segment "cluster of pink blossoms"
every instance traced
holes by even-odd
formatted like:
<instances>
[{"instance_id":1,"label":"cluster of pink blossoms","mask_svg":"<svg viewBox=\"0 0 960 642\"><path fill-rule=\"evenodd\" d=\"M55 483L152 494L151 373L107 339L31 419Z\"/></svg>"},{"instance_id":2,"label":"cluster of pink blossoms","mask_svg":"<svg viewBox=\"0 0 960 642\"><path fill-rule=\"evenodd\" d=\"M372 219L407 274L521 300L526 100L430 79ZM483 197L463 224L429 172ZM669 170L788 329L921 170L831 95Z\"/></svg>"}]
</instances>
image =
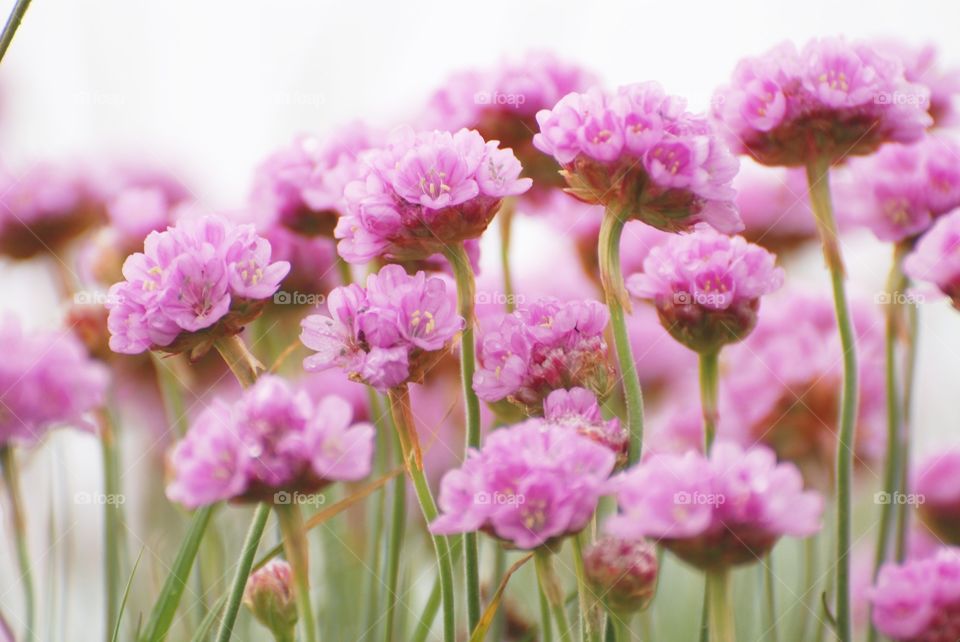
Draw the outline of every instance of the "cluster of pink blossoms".
<instances>
[{"instance_id":1,"label":"cluster of pink blossoms","mask_svg":"<svg viewBox=\"0 0 960 642\"><path fill-rule=\"evenodd\" d=\"M331 395L314 404L305 392L295 390L282 378L265 374L232 405L218 398L196 418L185 437L176 445L169 458L172 480L167 488L168 498L191 508L226 500L273 501L277 503L289 503L283 492L314 492L331 482L357 480L369 475L373 450L374 428L366 423L352 425L353 411L349 403L341 397Z\"/></svg>"},{"instance_id":2,"label":"cluster of pink blossoms","mask_svg":"<svg viewBox=\"0 0 960 642\"><path fill-rule=\"evenodd\" d=\"M108 296L110 347L116 352L134 354L154 349L170 352L187 352L196 356L208 350L220 335L236 333L258 314L266 299L272 296L289 270L287 262L271 262L271 246L249 225L234 225L217 216L202 216L195 219L184 220L162 232L152 232L144 241L144 251L129 256L122 267L125 280L112 286Z\"/></svg>"},{"instance_id":3,"label":"cluster of pink blossoms","mask_svg":"<svg viewBox=\"0 0 960 642\"><path fill-rule=\"evenodd\" d=\"M671 236L650 251L643 264L643 272L630 276L627 283L628 290L635 297L653 301L664 328L679 342L697 352L716 352L724 345L742 340L755 326L761 296L780 288L784 278L783 270L775 265L775 257L759 246L748 243L741 236L730 237L705 227L688 234Z\"/></svg>"},{"instance_id":4,"label":"cluster of pink blossoms","mask_svg":"<svg viewBox=\"0 0 960 642\"><path fill-rule=\"evenodd\" d=\"M528 414L539 415L544 399L555 390L582 386L601 396L607 392L611 370L607 358L604 331L609 320L609 312L603 304L591 300L563 302L549 298L543 298L510 314L481 319L478 346L478 364L472 385L480 399L492 403L504 400L517 405Z\"/></svg>"},{"instance_id":5,"label":"cluster of pink blossoms","mask_svg":"<svg viewBox=\"0 0 960 642\"><path fill-rule=\"evenodd\" d=\"M715 134L705 118L686 112L684 100L666 94L658 83L648 82L620 87L616 93L605 93L598 90L567 95L550 110L543 110L536 116L541 130L534 138L534 146L553 157L563 166L570 193L588 203L598 203L618 210L618 215L642 220L659 229L675 231L688 229L698 222L706 222L722 232L735 232L742 228L733 200L735 193L730 184L737 172L738 162Z\"/></svg>"},{"instance_id":6,"label":"cluster of pink blossoms","mask_svg":"<svg viewBox=\"0 0 960 642\"><path fill-rule=\"evenodd\" d=\"M338 367L345 371L351 380L365 383L379 390L385 390L410 382L421 381L425 373L441 356L452 340L464 328L464 319L456 313L456 305L443 278L429 277L421 271L410 277L399 265L387 265L376 274L368 276L365 288L355 284L337 288L327 298L328 315L310 315L302 321L301 342L317 353L305 359L304 366L309 372Z\"/></svg>"},{"instance_id":7,"label":"cluster of pink blossoms","mask_svg":"<svg viewBox=\"0 0 960 642\"><path fill-rule=\"evenodd\" d=\"M532 549L564 536L577 533L588 524L615 464L615 455L611 450L572 430L558 429L540 419L532 419L514 426L494 431L486 439L482 449L470 451L461 468L450 471L443 477L438 502L441 514L430 526L432 533L449 534L483 530L522 549Z\"/></svg>"},{"instance_id":8,"label":"cluster of pink blossoms","mask_svg":"<svg viewBox=\"0 0 960 642\"><path fill-rule=\"evenodd\" d=\"M888 564L881 569L876 584L868 593L873 607L873 622L880 633L898 642L945 642L960 639L960 552L956 549L944 548L934 557L908 561L900 565Z\"/></svg>"},{"instance_id":9,"label":"cluster of pink blossoms","mask_svg":"<svg viewBox=\"0 0 960 642\"><path fill-rule=\"evenodd\" d=\"M729 442L716 442L709 458L690 450L685 455L657 454L612 480L621 512L607 520L605 531L620 537L647 537L655 539L683 559L702 569L721 568L752 562L770 551L783 535L806 537L820 530L823 500L817 493L804 490L801 472L791 463L779 463L771 450L761 446L745 450Z\"/></svg>"},{"instance_id":10,"label":"cluster of pink blossoms","mask_svg":"<svg viewBox=\"0 0 960 642\"><path fill-rule=\"evenodd\" d=\"M563 389L552 391L544 401L543 415L547 423L563 428L571 429L608 448L617 455L617 465L626 463L630 437L617 418L604 419L595 394L587 389L578 387L567 390Z\"/></svg>"},{"instance_id":11,"label":"cluster of pink blossoms","mask_svg":"<svg viewBox=\"0 0 960 642\"><path fill-rule=\"evenodd\" d=\"M927 111L929 89L906 81L902 64L861 43L850 43L838 37L810 41L799 53L792 43L783 43L759 57L743 59L735 69L731 84L720 88L714 95L712 116L732 149L738 153L746 154L765 165L799 166L821 157L836 163L845 157L870 154L886 142L910 143L918 140L933 121Z\"/></svg>"},{"instance_id":12,"label":"cluster of pink blossoms","mask_svg":"<svg viewBox=\"0 0 960 642\"><path fill-rule=\"evenodd\" d=\"M17 321L9 317L0 323L0 351L3 355L0 365L0 389L2 396L0 419L0 446L6 446L12 443L32 444L42 439L49 429L63 425L78 427L93 427L92 423L84 419L86 414L100 407L104 402L110 375L105 366L91 359L80 341L70 333L52 332L24 332Z\"/></svg>"},{"instance_id":13,"label":"cluster of pink blossoms","mask_svg":"<svg viewBox=\"0 0 960 642\"><path fill-rule=\"evenodd\" d=\"M912 145L885 145L875 154L851 164L857 189L851 196L851 216L871 230L880 240L897 242L917 236L929 228L934 219L960 206L960 145L948 138L940 136L927 136Z\"/></svg>"},{"instance_id":14,"label":"cluster of pink blossoms","mask_svg":"<svg viewBox=\"0 0 960 642\"><path fill-rule=\"evenodd\" d=\"M365 263L380 255L399 260L421 260L443 251L446 245L479 237L498 210L503 198L524 193L533 184L530 178L520 178L521 165L510 149L500 149L496 141L486 142L477 131L464 129L452 133L436 131L416 133L409 129L401 129L385 147L371 150L361 155L362 167L357 178L345 187L346 213L340 218L335 230L340 256L352 263Z\"/></svg>"},{"instance_id":15,"label":"cluster of pink blossoms","mask_svg":"<svg viewBox=\"0 0 960 642\"><path fill-rule=\"evenodd\" d=\"M911 253L904 261L904 272L915 280L934 284L944 294L949 297L954 307L960 310L960 208L939 219L920 239Z\"/></svg>"}]
</instances>

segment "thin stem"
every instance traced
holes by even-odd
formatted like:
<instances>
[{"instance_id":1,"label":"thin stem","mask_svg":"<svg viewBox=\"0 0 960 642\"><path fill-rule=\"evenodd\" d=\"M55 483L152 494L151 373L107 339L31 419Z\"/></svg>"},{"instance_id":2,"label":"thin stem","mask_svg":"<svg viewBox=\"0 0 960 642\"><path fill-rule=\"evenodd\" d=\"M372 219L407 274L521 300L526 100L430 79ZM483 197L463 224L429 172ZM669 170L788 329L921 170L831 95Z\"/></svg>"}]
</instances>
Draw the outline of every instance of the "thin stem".
<instances>
[{"instance_id":1,"label":"thin stem","mask_svg":"<svg viewBox=\"0 0 960 642\"><path fill-rule=\"evenodd\" d=\"M25 621L26 628L25 639L30 640L36 639L34 586L28 544L25 513L23 507L22 495L20 483L20 476L15 455L12 446L7 445L0 447L0 464L8 494L10 506L11 524L14 536L22 586L24 595Z\"/></svg>"},{"instance_id":2,"label":"thin stem","mask_svg":"<svg viewBox=\"0 0 960 642\"><path fill-rule=\"evenodd\" d=\"M122 590L121 559L123 552L120 535L123 522L122 515L122 502L116 501L121 494L116 436L110 414L107 410L103 409L98 414L100 421L100 440L104 481L104 548L105 600L107 635L117 621L119 614L120 591Z\"/></svg>"},{"instance_id":3,"label":"thin stem","mask_svg":"<svg viewBox=\"0 0 960 642\"><path fill-rule=\"evenodd\" d=\"M701 400L704 428L704 452L709 454L716 436L716 429L718 418L717 402L719 381L718 371L719 367L719 351L699 354L699 376Z\"/></svg>"},{"instance_id":4,"label":"thin stem","mask_svg":"<svg viewBox=\"0 0 960 642\"><path fill-rule=\"evenodd\" d=\"M354 282L351 264L347 262L337 253L336 259L338 274L342 285L348 285Z\"/></svg>"},{"instance_id":5,"label":"thin stem","mask_svg":"<svg viewBox=\"0 0 960 642\"><path fill-rule=\"evenodd\" d=\"M729 600L730 590L730 574L728 569L716 569L706 572L706 582L707 592L709 596L709 610L708 617L711 642L736 642L732 607Z\"/></svg>"},{"instance_id":6,"label":"thin stem","mask_svg":"<svg viewBox=\"0 0 960 642\"><path fill-rule=\"evenodd\" d=\"M771 551L763 561L763 578L765 597L765 603L767 619L767 635L764 637L772 642L778 642L779 638L778 633L776 609L775 575L773 571L773 556Z\"/></svg>"},{"instance_id":7,"label":"thin stem","mask_svg":"<svg viewBox=\"0 0 960 642\"><path fill-rule=\"evenodd\" d=\"M538 589L540 613L540 617L542 633L541 638L542 642L553 642L552 624L550 604L548 599L542 586Z\"/></svg>"},{"instance_id":8,"label":"thin stem","mask_svg":"<svg viewBox=\"0 0 960 642\"><path fill-rule=\"evenodd\" d=\"M573 538L573 552L578 590L579 604L585 638L590 642L599 642L599 623L594 615L598 612L596 608L598 601L587 584L586 580L583 557L583 545L586 538L586 531L582 531Z\"/></svg>"},{"instance_id":9,"label":"thin stem","mask_svg":"<svg viewBox=\"0 0 960 642\"><path fill-rule=\"evenodd\" d=\"M392 416L403 453L404 463L408 474L411 478L425 520L428 525L436 519L438 512L418 455L419 448L415 441L417 437L413 419L408 388L404 386L389 390L389 397ZM444 639L447 642L454 642L456 637L455 626L455 604L452 566L450 544L445 536L431 535L436 553L442 598Z\"/></svg>"},{"instance_id":10,"label":"thin stem","mask_svg":"<svg viewBox=\"0 0 960 642\"><path fill-rule=\"evenodd\" d=\"M607 208L601 226L598 245L600 275L611 320L616 353L627 410L627 422L630 435L629 455L628 460L631 465L639 461L642 449L643 429L643 396L627 330L625 315L630 308L630 304L624 285L620 259L620 243L625 221L615 209Z\"/></svg>"},{"instance_id":11,"label":"thin stem","mask_svg":"<svg viewBox=\"0 0 960 642\"><path fill-rule=\"evenodd\" d=\"M299 620L304 632L304 642L317 642L317 631L310 596L309 567L309 550L299 503L274 504L284 539L284 550L292 571L295 587L295 595Z\"/></svg>"},{"instance_id":12,"label":"thin stem","mask_svg":"<svg viewBox=\"0 0 960 642\"><path fill-rule=\"evenodd\" d=\"M18 0L15 5L0 35L0 61L2 61L25 14L30 4L30 0Z\"/></svg>"},{"instance_id":13,"label":"thin stem","mask_svg":"<svg viewBox=\"0 0 960 642\"><path fill-rule=\"evenodd\" d=\"M394 619L398 595L398 585L401 551L406 521L406 486L404 477L400 476L395 480L392 491L391 522L389 537L387 560L387 597L384 638L385 642L389 642L394 639ZM395 448L398 452L399 457L399 448Z\"/></svg>"},{"instance_id":14,"label":"thin stem","mask_svg":"<svg viewBox=\"0 0 960 642\"><path fill-rule=\"evenodd\" d=\"M270 514L270 505L261 502L256 509L241 550L240 558L233 579L224 612L216 638L218 642L229 642L232 635L234 624L241 604L244 591L264 529Z\"/></svg>"},{"instance_id":15,"label":"thin stem","mask_svg":"<svg viewBox=\"0 0 960 642\"><path fill-rule=\"evenodd\" d=\"M846 296L844 270L830 196L829 177L829 161L815 158L806 168L811 202L820 235L827 266L831 276L837 323L843 352L843 381L836 461L837 534L836 551L836 607L837 635L841 642L850 642L852 638L852 623L850 601L850 565L853 456L854 436L858 402L858 377L855 339Z\"/></svg>"},{"instance_id":16,"label":"thin stem","mask_svg":"<svg viewBox=\"0 0 960 642\"><path fill-rule=\"evenodd\" d=\"M900 449L900 463L899 492L907 493L910 472L911 432L911 420L917 357L917 344L919 328L919 308L915 303L909 303L906 307L906 341L905 370L903 387L902 422ZM911 512L906 504L902 502L897 507L895 559L898 563L905 559L907 536ZM905 276L904 290L910 285Z\"/></svg>"},{"instance_id":17,"label":"thin stem","mask_svg":"<svg viewBox=\"0 0 960 642\"><path fill-rule=\"evenodd\" d=\"M558 577L553 567L552 552L541 546L535 552L535 564L540 587L548 602L558 629L558 640L572 639L573 633L566 613L564 593Z\"/></svg>"},{"instance_id":18,"label":"thin stem","mask_svg":"<svg viewBox=\"0 0 960 642\"><path fill-rule=\"evenodd\" d=\"M501 268L503 275L504 302L506 313L512 313L515 308L515 296L510 261L510 253L512 233L512 223L515 210L515 200L508 196L503 202L498 216L500 236L500 252Z\"/></svg>"},{"instance_id":19,"label":"thin stem","mask_svg":"<svg viewBox=\"0 0 960 642\"><path fill-rule=\"evenodd\" d=\"M500 586L507 568L507 553L505 548L498 542L494 542L494 572L492 585L496 586ZM504 638L504 633L506 625L506 619L502 609L498 609L491 627L491 638L494 640L500 640Z\"/></svg>"},{"instance_id":20,"label":"thin stem","mask_svg":"<svg viewBox=\"0 0 960 642\"><path fill-rule=\"evenodd\" d=\"M480 447L480 409L479 400L472 386L476 363L474 332L475 328L475 280L469 257L463 244L459 243L453 246L447 246L444 253L453 270L457 286L459 312L466 322L461 338L461 375L465 407L466 437L466 450ZM464 534L465 546L465 564L468 624L470 632L474 630L481 617L478 540L475 532Z\"/></svg>"},{"instance_id":21,"label":"thin stem","mask_svg":"<svg viewBox=\"0 0 960 642\"><path fill-rule=\"evenodd\" d=\"M244 388L249 388L266 368L257 360L247 348L242 338L237 334L215 340L214 345L236 378Z\"/></svg>"},{"instance_id":22,"label":"thin stem","mask_svg":"<svg viewBox=\"0 0 960 642\"><path fill-rule=\"evenodd\" d=\"M611 616L611 618L614 634L614 638L616 642L631 642L632 636L629 626L629 621L621 617Z\"/></svg>"}]
</instances>

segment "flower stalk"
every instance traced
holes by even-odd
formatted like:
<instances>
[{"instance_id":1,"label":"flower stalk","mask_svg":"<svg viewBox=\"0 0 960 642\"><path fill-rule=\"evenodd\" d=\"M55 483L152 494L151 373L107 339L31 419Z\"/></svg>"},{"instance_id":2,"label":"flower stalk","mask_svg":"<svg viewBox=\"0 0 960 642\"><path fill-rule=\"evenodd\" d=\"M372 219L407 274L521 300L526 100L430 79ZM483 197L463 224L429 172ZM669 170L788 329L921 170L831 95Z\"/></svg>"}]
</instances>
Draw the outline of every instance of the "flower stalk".
<instances>
[{"instance_id":1,"label":"flower stalk","mask_svg":"<svg viewBox=\"0 0 960 642\"><path fill-rule=\"evenodd\" d=\"M24 609L25 639L30 640L37 639L35 624L35 597L32 568L30 558L25 514L23 504L19 470L17 465L16 456L11 445L0 446L0 461L4 483L7 489L10 508L10 516L24 598Z\"/></svg>"},{"instance_id":2,"label":"flower stalk","mask_svg":"<svg viewBox=\"0 0 960 642\"><path fill-rule=\"evenodd\" d=\"M309 565L309 549L300 506L294 502L287 504L275 504L275 509L284 539L284 551L293 573L296 603L305 642L317 642L317 631L310 598Z\"/></svg>"}]
</instances>

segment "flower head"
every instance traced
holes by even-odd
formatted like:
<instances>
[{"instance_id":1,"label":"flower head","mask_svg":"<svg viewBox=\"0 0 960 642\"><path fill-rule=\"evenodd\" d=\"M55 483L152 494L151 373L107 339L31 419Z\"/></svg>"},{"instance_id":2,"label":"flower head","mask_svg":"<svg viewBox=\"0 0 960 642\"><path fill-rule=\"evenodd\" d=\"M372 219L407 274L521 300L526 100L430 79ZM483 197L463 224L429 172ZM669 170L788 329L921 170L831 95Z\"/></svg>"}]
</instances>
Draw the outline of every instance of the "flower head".
<instances>
[{"instance_id":1,"label":"flower head","mask_svg":"<svg viewBox=\"0 0 960 642\"><path fill-rule=\"evenodd\" d=\"M24 332L14 318L8 318L0 323L0 349L4 353L0 364L0 388L3 392L0 407L0 447L11 443L32 444L40 440L50 429L65 425L89 429L93 426L84 416L100 406L104 401L110 375L103 365L91 359L83 345L73 334L60 332Z\"/></svg>"},{"instance_id":2,"label":"flower head","mask_svg":"<svg viewBox=\"0 0 960 642\"><path fill-rule=\"evenodd\" d=\"M608 533L620 537L647 537L655 539L683 559L700 568L722 568L751 562L767 553L783 535L808 536L819 530L824 500L816 493L803 490L803 479L794 464L778 463L773 452L763 446L745 450L729 442L716 442L709 458L693 450L683 455L657 454L614 479L611 483L615 489L621 512L609 519L605 527Z\"/></svg>"},{"instance_id":3,"label":"flower head","mask_svg":"<svg viewBox=\"0 0 960 642\"><path fill-rule=\"evenodd\" d=\"M552 108L536 114L541 131L534 137L534 146L553 157L563 166L570 193L581 200L617 209L623 216L640 219L653 226L668 231L686 230L702 220L725 232L733 232L742 228L732 201L735 193L730 185L739 164L704 119L684 111L684 101L666 94L658 84L650 82L621 87L616 93L604 93L598 90L568 94Z\"/></svg>"},{"instance_id":4,"label":"flower head","mask_svg":"<svg viewBox=\"0 0 960 642\"><path fill-rule=\"evenodd\" d=\"M184 220L162 232L152 232L144 241L144 251L129 256L122 267L125 280L112 286L108 297L110 346L116 352L134 354L153 349L174 353L187 352L194 358L207 351L218 337L236 332L258 315L267 298L271 297L289 270L287 262L271 262L271 246L248 225L235 225L217 216L202 216L194 219Z\"/></svg>"},{"instance_id":5,"label":"flower head","mask_svg":"<svg viewBox=\"0 0 960 642\"><path fill-rule=\"evenodd\" d=\"M586 388L556 389L548 395L544 401L544 417L547 422L558 426L572 429L598 443L607 447L616 454L618 465L626 462L629 445L629 436L626 430L621 427L618 418L604 420L595 394Z\"/></svg>"},{"instance_id":6,"label":"flower head","mask_svg":"<svg viewBox=\"0 0 960 642\"><path fill-rule=\"evenodd\" d=\"M960 545L960 449L954 448L928 457L920 466L913 484L913 489L917 496L922 498L918 512L924 524L939 538L951 545Z\"/></svg>"},{"instance_id":7,"label":"flower head","mask_svg":"<svg viewBox=\"0 0 960 642\"><path fill-rule=\"evenodd\" d=\"M748 243L741 237L730 237L705 227L686 235L673 236L651 250L643 265L644 271L629 277L627 288L634 297L652 300L663 325L675 339L697 352L715 352L725 344L741 341L755 326L760 297L779 288L783 281L783 270L775 265L775 257L761 247Z\"/></svg>"},{"instance_id":8,"label":"flower head","mask_svg":"<svg viewBox=\"0 0 960 642\"><path fill-rule=\"evenodd\" d=\"M199 415L184 438L176 445L169 459L172 480L166 490L169 498L191 508L224 500L289 502L288 492L312 493L333 481L354 481L369 475L373 445L373 428L368 423L352 424L353 411L348 401L331 395L314 404L304 391L296 390L278 376L264 375L232 406L218 398Z\"/></svg>"},{"instance_id":9,"label":"flower head","mask_svg":"<svg viewBox=\"0 0 960 642\"><path fill-rule=\"evenodd\" d=\"M960 554L957 549L944 548L934 557L906 561L902 565L888 564L881 569L875 585L869 590L869 598L872 604L873 623L881 634L899 642L936 642L955 638L960 627Z\"/></svg>"},{"instance_id":10,"label":"flower head","mask_svg":"<svg viewBox=\"0 0 960 642\"><path fill-rule=\"evenodd\" d=\"M885 39L872 43L878 50L900 60L904 68L904 76L908 82L926 86L929 91L928 111L933 120L935 126L955 126L958 120L957 99L960 94L960 69L953 67L945 69L940 66L940 55L935 46L931 44L918 46L891 39Z\"/></svg>"},{"instance_id":11,"label":"flower head","mask_svg":"<svg viewBox=\"0 0 960 642\"><path fill-rule=\"evenodd\" d=\"M904 259L904 272L914 280L932 283L944 294L949 297L954 307L960 310L960 208L938 219L927 233L922 236L911 253Z\"/></svg>"},{"instance_id":12,"label":"flower head","mask_svg":"<svg viewBox=\"0 0 960 642\"><path fill-rule=\"evenodd\" d=\"M298 614L296 608L291 567L285 560L273 559L249 576L243 594L243 603L263 626L270 630L276 638L282 640L294 638Z\"/></svg>"},{"instance_id":13,"label":"flower head","mask_svg":"<svg viewBox=\"0 0 960 642\"><path fill-rule=\"evenodd\" d=\"M364 263L378 256L401 260L421 260L441 252L446 244L476 238L485 230L504 197L523 193L531 187L530 178L519 178L521 164L509 149L499 149L496 141L485 142L477 131L462 129L455 133L399 131L385 147L371 150L362 155L363 166L345 189L346 212L335 228L339 254L350 263Z\"/></svg>"},{"instance_id":14,"label":"flower head","mask_svg":"<svg viewBox=\"0 0 960 642\"><path fill-rule=\"evenodd\" d=\"M510 314L487 318L478 340L478 364L472 386L482 400L493 403L505 400L520 407L526 414L541 415L544 400L551 391L576 387L586 388L599 395L606 393L611 370L607 359L604 333L609 317L606 307L594 300L561 302L555 299L543 298Z\"/></svg>"},{"instance_id":15,"label":"flower head","mask_svg":"<svg viewBox=\"0 0 960 642\"><path fill-rule=\"evenodd\" d=\"M328 315L311 315L302 321L301 341L315 353L304 361L305 369L312 371L338 367L346 371L352 380L366 383L382 391L412 381L421 381L424 373L441 354L464 325L443 279L428 276L422 271L410 277L399 265L387 265L376 274L368 277L365 288L353 284L333 290L327 299Z\"/></svg>"},{"instance_id":16,"label":"flower head","mask_svg":"<svg viewBox=\"0 0 960 642\"><path fill-rule=\"evenodd\" d=\"M618 538L607 535L598 539L585 550L583 555L584 571L587 580L596 595L600 596L609 609L618 616L628 615L646 608L655 595L658 573L658 563L655 547L642 538Z\"/></svg>"},{"instance_id":17,"label":"flower head","mask_svg":"<svg viewBox=\"0 0 960 642\"><path fill-rule=\"evenodd\" d=\"M712 116L734 152L745 154L766 165L802 166L816 158L825 158L834 164L846 157L870 154L886 142L912 142L920 138L932 121L926 110L929 93L926 87L909 83L904 77L902 65L862 43L850 43L837 37L810 41L799 53L790 42L780 45L761 56L742 60L735 70L731 84L720 88L714 95Z\"/></svg>"},{"instance_id":18,"label":"flower head","mask_svg":"<svg viewBox=\"0 0 960 642\"><path fill-rule=\"evenodd\" d=\"M614 466L615 456L609 449L573 431L559 430L537 418L511 427L498 430L488 436L481 450L471 451L461 468L450 471L443 478L438 502L441 514L430 526L432 533L447 534L484 530L522 549L532 549L564 536L577 533L586 526L594 512L605 483Z\"/></svg>"}]
</instances>

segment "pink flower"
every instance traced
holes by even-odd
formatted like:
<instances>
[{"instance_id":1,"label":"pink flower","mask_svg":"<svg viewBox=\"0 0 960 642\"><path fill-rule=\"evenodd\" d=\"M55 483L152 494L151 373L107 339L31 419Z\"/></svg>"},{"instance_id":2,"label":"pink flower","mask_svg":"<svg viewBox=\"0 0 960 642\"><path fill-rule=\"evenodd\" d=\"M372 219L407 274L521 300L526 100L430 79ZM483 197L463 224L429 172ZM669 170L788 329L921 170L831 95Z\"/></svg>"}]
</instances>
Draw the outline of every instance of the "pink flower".
<instances>
[{"instance_id":1,"label":"pink flower","mask_svg":"<svg viewBox=\"0 0 960 642\"><path fill-rule=\"evenodd\" d=\"M888 564L881 569L875 585L868 593L873 606L873 622L881 634L899 642L936 642L940 640L953 639L960 624L960 556L956 549L944 548L935 557L908 561L900 565Z\"/></svg>"},{"instance_id":2,"label":"pink flower","mask_svg":"<svg viewBox=\"0 0 960 642\"><path fill-rule=\"evenodd\" d=\"M275 638L281 640L295 638L295 629L298 617L292 569L287 561L280 559L273 559L251 574L247 580L243 595L243 604L248 608L258 621L271 631Z\"/></svg>"},{"instance_id":3,"label":"pink flower","mask_svg":"<svg viewBox=\"0 0 960 642\"><path fill-rule=\"evenodd\" d=\"M603 536L590 545L583 553L584 572L587 581L595 594L600 597L609 609L620 618L646 608L653 598L656 590L659 565L655 547L643 539L625 539L608 536Z\"/></svg>"},{"instance_id":4,"label":"pink flower","mask_svg":"<svg viewBox=\"0 0 960 642\"><path fill-rule=\"evenodd\" d=\"M593 300L562 302L555 299L543 298L508 315L492 316L482 320L478 343L478 366L473 379L473 387L481 399L493 403L505 400L520 407L527 414L540 415L544 398L553 390L575 387L586 387L598 394L605 394L611 370L607 360L604 331L610 316L605 306ZM503 411L508 410L501 403L497 409Z\"/></svg>"},{"instance_id":5,"label":"pink flower","mask_svg":"<svg viewBox=\"0 0 960 642\"><path fill-rule=\"evenodd\" d=\"M364 382L382 391L421 378L464 325L463 318L458 316L444 281L436 277L427 278L424 271L410 277L399 265L388 265L367 278L366 289L354 284L334 289L327 300L328 315L310 315L302 321L301 341L316 353L303 361L308 372L337 367L346 371L352 380Z\"/></svg>"},{"instance_id":6,"label":"pink flower","mask_svg":"<svg viewBox=\"0 0 960 642\"><path fill-rule=\"evenodd\" d=\"M803 490L803 481L798 469L790 463L778 463L773 452L765 447L756 447L746 451L731 443L717 441L709 458L692 451L684 455L664 454L656 455L615 478L611 483L616 492L621 512L607 521L605 529L617 537L649 537L655 539L683 559L700 568L721 568L752 562L767 553L783 535L806 537L820 530L823 499L816 493Z\"/></svg>"},{"instance_id":7,"label":"pink flower","mask_svg":"<svg viewBox=\"0 0 960 642\"><path fill-rule=\"evenodd\" d=\"M534 419L511 427L495 431L487 437L482 449L471 451L461 468L448 472L443 478L438 502L441 514L430 526L431 532L442 534L462 533L482 529L522 549L532 549L558 538L577 533L586 526L593 514L606 480L613 469L615 457L610 450L573 431L552 428L541 420Z\"/></svg>"},{"instance_id":8,"label":"pink flower","mask_svg":"<svg viewBox=\"0 0 960 642\"><path fill-rule=\"evenodd\" d=\"M258 315L267 298L272 296L289 269L287 262L271 262L270 244L256 234L249 225L234 225L215 215L184 220L163 232L152 232L144 241L144 252L131 255L122 266L125 280L111 287L107 304L109 311L110 348L117 352L134 354L153 349L174 353L189 352L194 358L207 351L218 336L235 333Z\"/></svg>"},{"instance_id":9,"label":"pink flower","mask_svg":"<svg viewBox=\"0 0 960 642\"><path fill-rule=\"evenodd\" d=\"M630 276L626 285L633 296L653 301L663 325L674 338L691 349L700 352L715 352L726 344L741 341L754 328L761 296L774 291L783 284L784 271L775 265L775 257L761 247L748 243L742 238L723 235L706 226L686 235L674 235L650 251L643 264L643 272Z\"/></svg>"},{"instance_id":10,"label":"pink flower","mask_svg":"<svg viewBox=\"0 0 960 642\"><path fill-rule=\"evenodd\" d=\"M550 393L544 401L544 417L547 422L555 425L572 429L600 444L605 446L617 455L618 464L625 463L629 446L629 436L626 430L621 427L618 418L604 420L595 394L584 388L572 388L568 390L559 389Z\"/></svg>"},{"instance_id":11,"label":"pink flower","mask_svg":"<svg viewBox=\"0 0 960 642\"><path fill-rule=\"evenodd\" d=\"M596 90L567 94L553 108L536 114L541 131L532 140L538 149L553 156L563 166L570 193L582 201L615 208L624 216L639 219L655 227L669 231L686 230L701 220L724 232L734 232L742 228L732 201L735 194L730 185L739 164L703 118L684 111L684 101L666 94L658 84L650 82L621 87L614 95Z\"/></svg>"},{"instance_id":12,"label":"pink flower","mask_svg":"<svg viewBox=\"0 0 960 642\"><path fill-rule=\"evenodd\" d=\"M938 219L927 233L922 236L912 251L904 261L904 272L914 280L932 283L950 299L955 308L960 309L960 208Z\"/></svg>"},{"instance_id":13,"label":"pink flower","mask_svg":"<svg viewBox=\"0 0 960 642\"><path fill-rule=\"evenodd\" d=\"M531 179L519 178L520 164L509 150L500 150L495 141L487 143L476 131L463 129L453 134L439 131L418 133L405 129L398 132L385 147L372 150L362 155L363 166L344 190L347 212L340 220L335 231L340 254L351 263L363 263L379 256L405 260L421 260L443 251L444 244L476 238L483 232L499 208L502 197L521 194L530 188Z\"/></svg>"},{"instance_id":14,"label":"pink flower","mask_svg":"<svg viewBox=\"0 0 960 642\"><path fill-rule=\"evenodd\" d=\"M714 97L712 117L734 152L745 154L766 165L802 166L816 157L824 157L836 164L846 157L870 154L886 142L914 142L932 122L926 108L929 92L926 87L907 83L900 62L883 56L863 43L849 43L839 37L810 41L800 53L789 43L781 44L760 57L743 59L737 66L730 85L719 88Z\"/></svg>"},{"instance_id":15,"label":"pink flower","mask_svg":"<svg viewBox=\"0 0 960 642\"><path fill-rule=\"evenodd\" d=\"M0 322L0 348L3 354L0 367L0 445L37 443L50 429L63 425L89 429L94 425L84 417L103 404L109 381L109 373L103 365L91 359L80 341L72 333L59 331L24 332L15 318L8 318Z\"/></svg>"},{"instance_id":16,"label":"pink flower","mask_svg":"<svg viewBox=\"0 0 960 642\"><path fill-rule=\"evenodd\" d=\"M314 404L305 392L295 389L278 376L264 375L232 406L218 398L197 417L186 436L175 447L170 457L172 480L167 489L168 498L191 508L224 500L285 501L284 492L314 492L334 481L353 481L370 473L374 433L370 424L352 424L352 410L348 402L339 397L329 396Z\"/></svg>"},{"instance_id":17,"label":"pink flower","mask_svg":"<svg viewBox=\"0 0 960 642\"><path fill-rule=\"evenodd\" d=\"M957 98L960 93L960 69L954 67L947 69L941 69L939 52L933 44L917 46L892 39L884 39L873 43L877 50L899 59L904 67L904 76L908 82L924 85L929 89L929 101L927 108L936 126L940 127L956 125L958 119Z\"/></svg>"}]
</instances>

